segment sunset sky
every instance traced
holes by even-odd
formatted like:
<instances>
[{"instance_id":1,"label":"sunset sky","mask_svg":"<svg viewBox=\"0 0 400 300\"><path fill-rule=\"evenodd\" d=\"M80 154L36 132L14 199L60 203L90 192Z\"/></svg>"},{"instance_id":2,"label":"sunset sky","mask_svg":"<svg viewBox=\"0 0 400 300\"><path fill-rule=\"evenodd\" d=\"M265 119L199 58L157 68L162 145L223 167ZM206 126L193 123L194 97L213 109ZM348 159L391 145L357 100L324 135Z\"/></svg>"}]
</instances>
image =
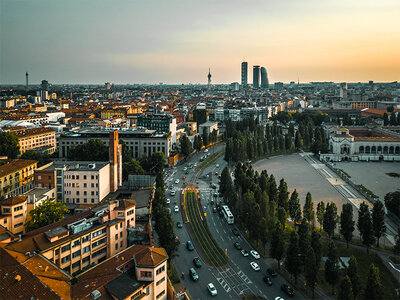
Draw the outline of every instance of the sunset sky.
<instances>
[{"instance_id":1,"label":"sunset sky","mask_svg":"<svg viewBox=\"0 0 400 300\"><path fill-rule=\"evenodd\" d=\"M319 81L352 82L373 80L377 82L400 81L400 0L367 1L363 0L196 0L0 0L0 84L17 83L24 84L26 70L30 75L30 83L36 84L45 79L52 83L103 83L108 81L114 83L207 83L208 68L211 68L213 83L228 83L240 81L240 63L244 58L249 64L249 81L251 81L253 65L266 66L271 82L281 81L288 82L299 78L301 82Z\"/></svg>"}]
</instances>

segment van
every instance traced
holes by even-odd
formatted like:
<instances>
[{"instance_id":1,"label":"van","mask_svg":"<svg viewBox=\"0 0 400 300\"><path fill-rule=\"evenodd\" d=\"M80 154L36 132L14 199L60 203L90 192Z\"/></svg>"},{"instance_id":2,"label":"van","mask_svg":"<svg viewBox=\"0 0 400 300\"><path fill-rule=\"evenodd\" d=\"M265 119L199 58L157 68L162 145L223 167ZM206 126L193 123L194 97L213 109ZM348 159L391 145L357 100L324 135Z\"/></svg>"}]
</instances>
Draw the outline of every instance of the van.
<instances>
[{"instance_id":1,"label":"van","mask_svg":"<svg viewBox=\"0 0 400 300\"><path fill-rule=\"evenodd\" d=\"M196 281L200 278L199 277L197 273L194 268L190 268L189 272L192 279L192 280Z\"/></svg>"}]
</instances>

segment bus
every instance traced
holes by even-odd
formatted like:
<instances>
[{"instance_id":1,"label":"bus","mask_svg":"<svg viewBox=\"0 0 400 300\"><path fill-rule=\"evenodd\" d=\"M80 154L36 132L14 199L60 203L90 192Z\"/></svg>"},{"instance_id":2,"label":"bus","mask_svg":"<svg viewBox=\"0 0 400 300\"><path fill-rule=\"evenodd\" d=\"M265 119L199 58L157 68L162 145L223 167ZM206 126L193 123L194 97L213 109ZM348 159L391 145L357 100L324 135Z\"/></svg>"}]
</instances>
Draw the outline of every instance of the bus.
<instances>
[{"instance_id":1,"label":"bus","mask_svg":"<svg viewBox=\"0 0 400 300\"><path fill-rule=\"evenodd\" d=\"M222 207L222 211L225 218L228 224L234 224L234 217L229 208L227 205L223 205Z\"/></svg>"}]
</instances>

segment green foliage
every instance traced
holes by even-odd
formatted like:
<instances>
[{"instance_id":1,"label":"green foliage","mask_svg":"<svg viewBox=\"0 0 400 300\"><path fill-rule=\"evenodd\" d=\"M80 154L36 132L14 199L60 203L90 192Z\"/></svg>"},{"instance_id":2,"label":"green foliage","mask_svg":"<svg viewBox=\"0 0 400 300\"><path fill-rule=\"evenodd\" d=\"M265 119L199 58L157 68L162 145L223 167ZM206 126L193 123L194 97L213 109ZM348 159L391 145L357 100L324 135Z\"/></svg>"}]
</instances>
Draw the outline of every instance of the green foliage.
<instances>
[{"instance_id":1,"label":"green foliage","mask_svg":"<svg viewBox=\"0 0 400 300\"><path fill-rule=\"evenodd\" d=\"M400 255L400 227L398 227L396 238L395 244L393 248L393 252L396 254Z\"/></svg>"},{"instance_id":2,"label":"green foliage","mask_svg":"<svg viewBox=\"0 0 400 300\"><path fill-rule=\"evenodd\" d=\"M281 123L286 124L290 121L292 120L292 115L289 113L285 111L280 111L275 115L270 118L270 119L274 121L276 120L280 122Z\"/></svg>"},{"instance_id":3,"label":"green foliage","mask_svg":"<svg viewBox=\"0 0 400 300\"><path fill-rule=\"evenodd\" d=\"M50 162L51 160L50 155L46 153L41 152L39 151L29 150L25 152L20 156L21 159L34 160L38 161L38 167L42 166Z\"/></svg>"},{"instance_id":4,"label":"green foliage","mask_svg":"<svg viewBox=\"0 0 400 300\"><path fill-rule=\"evenodd\" d=\"M287 184L283 178L280 181L279 187L278 190L278 207L282 207L287 211L288 211L289 205L289 195L288 188Z\"/></svg>"},{"instance_id":5,"label":"green foliage","mask_svg":"<svg viewBox=\"0 0 400 300\"><path fill-rule=\"evenodd\" d=\"M186 135L183 135L180 139L180 152L185 158L185 159L193 152L193 148L192 144L189 139Z\"/></svg>"},{"instance_id":6,"label":"green foliage","mask_svg":"<svg viewBox=\"0 0 400 300\"><path fill-rule=\"evenodd\" d=\"M289 200L288 207L289 205L289 215L295 223L299 222L301 219L301 210L298 195L298 193L295 188Z\"/></svg>"},{"instance_id":7,"label":"green foliage","mask_svg":"<svg viewBox=\"0 0 400 300\"><path fill-rule=\"evenodd\" d=\"M131 159L133 160L123 163L123 167L122 171L123 180L128 180L128 175L142 175L145 173L142 167L138 161L134 159Z\"/></svg>"},{"instance_id":8,"label":"green foliage","mask_svg":"<svg viewBox=\"0 0 400 300\"><path fill-rule=\"evenodd\" d=\"M306 219L304 217L298 227L299 243L299 254L301 255L300 259L303 266L305 266L305 260L307 252L310 246L309 226Z\"/></svg>"},{"instance_id":9,"label":"green foliage","mask_svg":"<svg viewBox=\"0 0 400 300\"><path fill-rule=\"evenodd\" d=\"M322 201L320 201L317 206L317 219L319 223L321 228L323 227L323 223L325 212L325 203Z\"/></svg>"},{"instance_id":10,"label":"green foliage","mask_svg":"<svg viewBox=\"0 0 400 300\"><path fill-rule=\"evenodd\" d=\"M356 298L360 292L360 280L358 272L358 263L356 258L353 254L350 259L348 268L346 269L346 273L350 280L351 281L352 291L354 299L356 299Z\"/></svg>"},{"instance_id":11,"label":"green foliage","mask_svg":"<svg viewBox=\"0 0 400 300\"><path fill-rule=\"evenodd\" d=\"M194 138L193 146L196 151L200 151L203 145L202 137L200 135L196 135Z\"/></svg>"},{"instance_id":12,"label":"green foliage","mask_svg":"<svg viewBox=\"0 0 400 300\"><path fill-rule=\"evenodd\" d=\"M325 212L323 219L323 228L324 230L328 235L330 239L333 235L336 228L337 218L337 208L335 203L332 202L327 204Z\"/></svg>"},{"instance_id":13,"label":"green foliage","mask_svg":"<svg viewBox=\"0 0 400 300\"><path fill-rule=\"evenodd\" d=\"M348 300L353 298L354 296L353 297L352 285L349 276L346 275L341 282L339 290L338 299L341 300Z\"/></svg>"},{"instance_id":14,"label":"green foliage","mask_svg":"<svg viewBox=\"0 0 400 300\"><path fill-rule=\"evenodd\" d=\"M11 159L17 158L20 153L20 148L18 139L13 132L0 132L0 156L6 156Z\"/></svg>"},{"instance_id":15,"label":"green foliage","mask_svg":"<svg viewBox=\"0 0 400 300\"><path fill-rule=\"evenodd\" d=\"M291 275L295 277L295 281L297 284L297 277L300 273L301 265L301 263L299 255L299 239L298 235L296 231L292 231L290 237L290 241L287 249L286 256L286 265L287 269Z\"/></svg>"},{"instance_id":16,"label":"green foliage","mask_svg":"<svg viewBox=\"0 0 400 300\"><path fill-rule=\"evenodd\" d=\"M379 247L379 241L380 237L384 235L386 231L385 218L385 214L383 204L379 200L374 203L372 214L372 219L374 235L377 241L377 247Z\"/></svg>"},{"instance_id":17,"label":"green foliage","mask_svg":"<svg viewBox=\"0 0 400 300\"><path fill-rule=\"evenodd\" d=\"M207 131L207 128L203 128L202 141L203 139L203 144L206 148L209 144L209 135Z\"/></svg>"},{"instance_id":18,"label":"green foliage","mask_svg":"<svg viewBox=\"0 0 400 300\"><path fill-rule=\"evenodd\" d=\"M91 139L86 143L71 147L68 152L68 160L77 161L109 161L109 151L108 147L104 145L103 141L100 139Z\"/></svg>"},{"instance_id":19,"label":"green foliage","mask_svg":"<svg viewBox=\"0 0 400 300\"><path fill-rule=\"evenodd\" d=\"M316 262L317 270L319 270L321 262L322 256L322 245L320 240L321 236L320 235L317 231L313 230L311 234L311 238L310 245L313 249L315 257Z\"/></svg>"},{"instance_id":20,"label":"green foliage","mask_svg":"<svg viewBox=\"0 0 400 300\"><path fill-rule=\"evenodd\" d=\"M65 214L69 212L69 211L63 202L59 202L49 199L43 201L41 205L30 211L31 220L26 223L26 230L28 231L36 229L59 221L63 219Z\"/></svg>"},{"instance_id":21,"label":"green foliage","mask_svg":"<svg viewBox=\"0 0 400 300\"><path fill-rule=\"evenodd\" d=\"M206 122L207 120L207 111L204 109L195 109L193 112L193 119L196 123L197 121L197 127L202 124Z\"/></svg>"},{"instance_id":22,"label":"green foliage","mask_svg":"<svg viewBox=\"0 0 400 300\"><path fill-rule=\"evenodd\" d=\"M158 151L153 153L152 154L149 158L145 154L140 160L140 164L146 173L157 174L163 171L166 163L165 156L163 152Z\"/></svg>"},{"instance_id":23,"label":"green foliage","mask_svg":"<svg viewBox=\"0 0 400 300\"><path fill-rule=\"evenodd\" d=\"M306 253L305 262L305 277L307 284L307 285L312 291L314 297L314 289L317 282L318 266L316 263L316 257L313 248L309 247Z\"/></svg>"},{"instance_id":24,"label":"green foliage","mask_svg":"<svg viewBox=\"0 0 400 300\"><path fill-rule=\"evenodd\" d=\"M366 203L364 202L362 203L361 203L359 212L358 221L357 225L360 232L362 242L367 248L367 252L369 252L369 247L373 244L375 240L373 226L371 215L368 207Z\"/></svg>"},{"instance_id":25,"label":"green foliage","mask_svg":"<svg viewBox=\"0 0 400 300\"><path fill-rule=\"evenodd\" d=\"M386 208L394 214L399 218L400 218L400 191L394 191L396 192L391 192L386 194L384 198Z\"/></svg>"},{"instance_id":26,"label":"green foliage","mask_svg":"<svg viewBox=\"0 0 400 300\"><path fill-rule=\"evenodd\" d=\"M129 148L124 140L120 139L119 140L119 144L121 144L122 148L122 163L129 162L131 161L133 157L132 152Z\"/></svg>"},{"instance_id":27,"label":"green foliage","mask_svg":"<svg viewBox=\"0 0 400 300\"><path fill-rule=\"evenodd\" d=\"M167 273L173 285L174 284L180 283L180 279L178 274L173 263L170 260L167 264Z\"/></svg>"},{"instance_id":28,"label":"green foliage","mask_svg":"<svg viewBox=\"0 0 400 300\"><path fill-rule=\"evenodd\" d=\"M342 205L342 212L340 216L340 234L342 234L347 243L347 249L349 246L349 241L351 241L355 227L354 228L355 223L353 220L353 209L351 203L347 203Z\"/></svg>"},{"instance_id":29,"label":"green foliage","mask_svg":"<svg viewBox=\"0 0 400 300\"><path fill-rule=\"evenodd\" d=\"M331 240L328 245L328 251L327 260L325 263L325 278L328 283L332 286L332 293L334 296L334 290L339 278L339 268L338 259L336 251L336 246Z\"/></svg>"},{"instance_id":30,"label":"green foliage","mask_svg":"<svg viewBox=\"0 0 400 300\"><path fill-rule=\"evenodd\" d=\"M381 283L380 276L380 272L378 267L377 267L373 264L370 265L369 273L365 289L365 299L372 300L377 300L384 299L384 291Z\"/></svg>"},{"instance_id":31,"label":"green foliage","mask_svg":"<svg viewBox=\"0 0 400 300\"><path fill-rule=\"evenodd\" d=\"M277 222L272 233L271 244L270 252L271 256L272 257L278 261L278 268L280 268L280 262L284 256L285 250L285 246L284 233L281 224Z\"/></svg>"},{"instance_id":32,"label":"green foliage","mask_svg":"<svg viewBox=\"0 0 400 300\"><path fill-rule=\"evenodd\" d=\"M306 200L303 209L303 215L309 223L314 224L315 219L314 214L314 207L311 194L309 191L306 196Z\"/></svg>"}]
</instances>

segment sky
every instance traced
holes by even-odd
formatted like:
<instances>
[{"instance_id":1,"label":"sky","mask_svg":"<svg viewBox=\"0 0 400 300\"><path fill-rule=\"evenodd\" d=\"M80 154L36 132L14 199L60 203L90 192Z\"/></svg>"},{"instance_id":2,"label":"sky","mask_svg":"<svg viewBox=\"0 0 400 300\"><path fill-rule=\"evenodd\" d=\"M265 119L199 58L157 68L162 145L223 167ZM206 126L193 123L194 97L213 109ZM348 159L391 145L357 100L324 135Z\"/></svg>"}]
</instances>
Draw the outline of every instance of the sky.
<instances>
[{"instance_id":1,"label":"sky","mask_svg":"<svg viewBox=\"0 0 400 300\"><path fill-rule=\"evenodd\" d=\"M117 84L138 83L163 83L168 84L207 83L208 68L211 68L212 83L240 82L240 64L245 59L249 65L249 83L252 79L252 65L266 66L270 82L311 81L360 82L372 80L378 82L400 81L400 0L367 1L363 0L185 0L0 0L0 84L25 84L25 71L29 71L29 83L38 84L43 78L53 84L70 83L100 83L109 82Z\"/></svg>"}]
</instances>

